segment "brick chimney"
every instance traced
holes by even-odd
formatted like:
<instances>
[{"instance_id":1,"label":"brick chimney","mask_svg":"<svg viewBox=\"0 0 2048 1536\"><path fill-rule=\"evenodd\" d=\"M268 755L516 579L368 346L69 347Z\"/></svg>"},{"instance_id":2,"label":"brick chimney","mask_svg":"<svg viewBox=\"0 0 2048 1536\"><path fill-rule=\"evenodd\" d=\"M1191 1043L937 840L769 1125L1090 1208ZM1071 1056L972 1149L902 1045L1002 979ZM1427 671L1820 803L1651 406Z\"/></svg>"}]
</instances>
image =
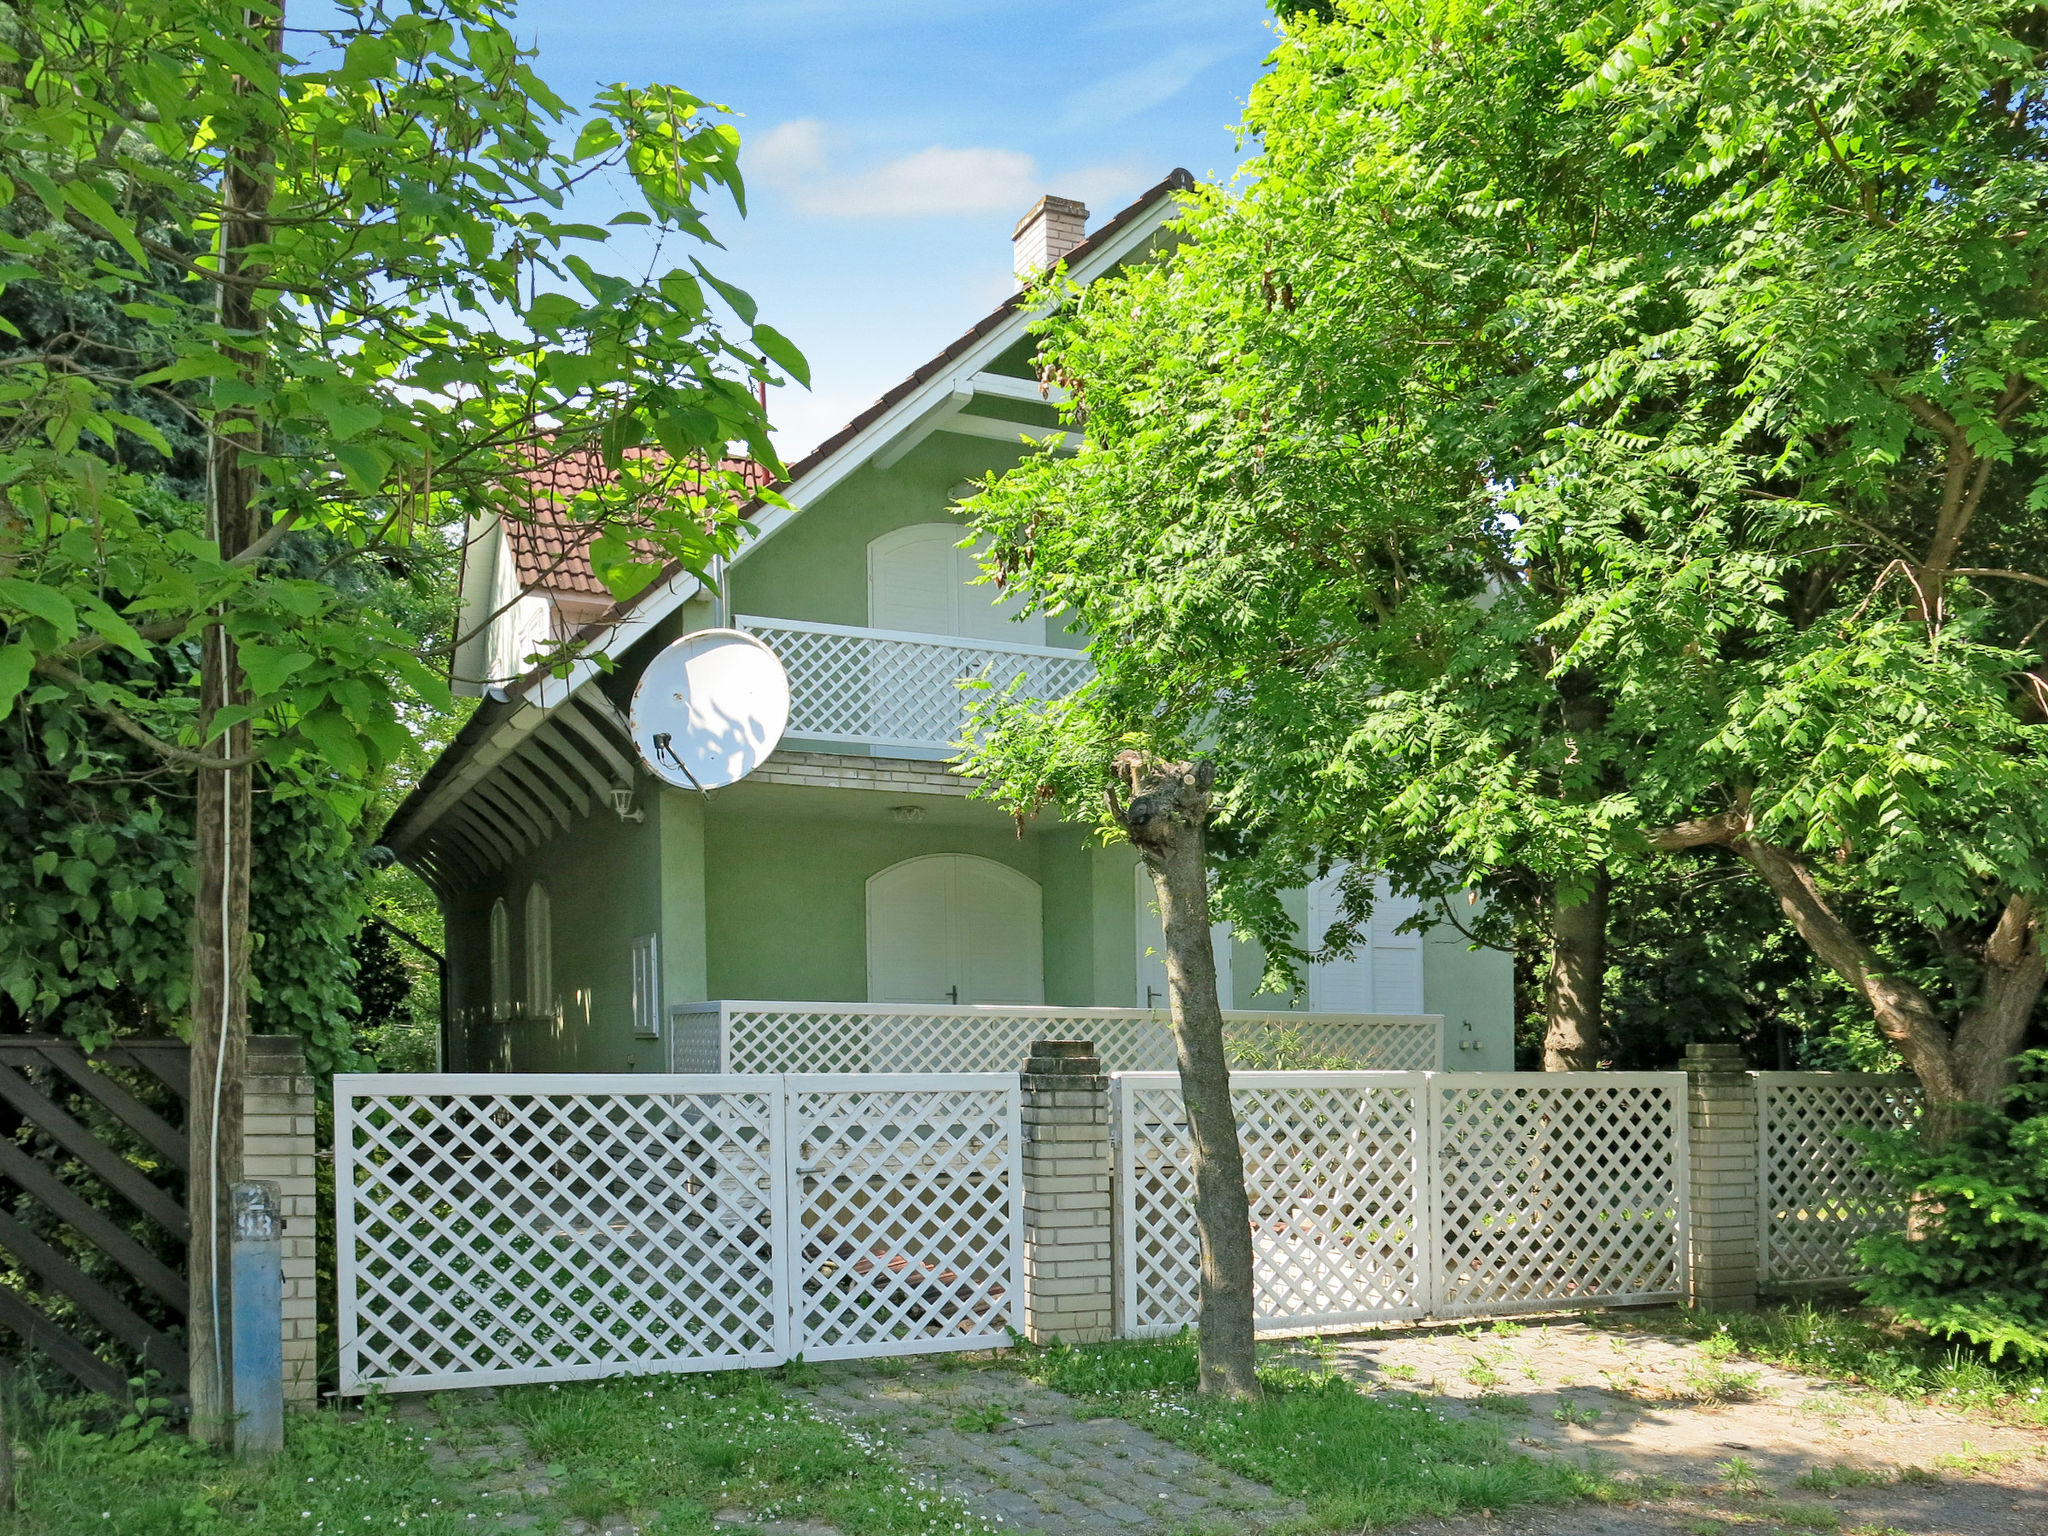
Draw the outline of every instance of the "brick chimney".
<instances>
[{"instance_id":1,"label":"brick chimney","mask_svg":"<svg viewBox=\"0 0 2048 1536\"><path fill-rule=\"evenodd\" d=\"M1013 267L1019 290L1033 276L1051 268L1084 240L1088 210L1080 201L1047 194L1039 200L1017 225L1013 234Z\"/></svg>"}]
</instances>

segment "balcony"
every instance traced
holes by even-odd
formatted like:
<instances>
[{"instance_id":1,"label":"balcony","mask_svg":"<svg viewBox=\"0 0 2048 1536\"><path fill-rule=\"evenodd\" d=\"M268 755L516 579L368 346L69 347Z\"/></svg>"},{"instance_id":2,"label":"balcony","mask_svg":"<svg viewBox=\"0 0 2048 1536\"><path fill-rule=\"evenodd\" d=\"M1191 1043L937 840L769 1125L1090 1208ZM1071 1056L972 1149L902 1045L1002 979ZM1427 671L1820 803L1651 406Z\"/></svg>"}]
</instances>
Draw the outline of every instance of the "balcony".
<instances>
[{"instance_id":1,"label":"balcony","mask_svg":"<svg viewBox=\"0 0 2048 1536\"><path fill-rule=\"evenodd\" d=\"M974 695L962 693L962 683L983 680L1000 690L1022 676L1024 697L1053 700L1075 690L1093 675L1087 654L1069 649L880 630L757 616L737 616L734 625L761 638L782 660L792 686L789 737L899 752L942 753L951 751L964 732L966 705Z\"/></svg>"},{"instance_id":2,"label":"balcony","mask_svg":"<svg viewBox=\"0 0 2048 1536\"><path fill-rule=\"evenodd\" d=\"M669 1011L668 1067L679 1073L862 1072L1014 1072L1020 1070L1033 1040L1043 1038L1092 1040L1107 1071L1170 1071L1177 1063L1166 1014L1136 1008L853 1003L723 1000L675 1005ZM1225 1011L1225 1042L1252 1048L1261 1063L1279 1056L1282 1065L1336 1065L1365 1070L1442 1070L1445 1066L1444 1019L1438 1015L1304 1014Z\"/></svg>"}]
</instances>

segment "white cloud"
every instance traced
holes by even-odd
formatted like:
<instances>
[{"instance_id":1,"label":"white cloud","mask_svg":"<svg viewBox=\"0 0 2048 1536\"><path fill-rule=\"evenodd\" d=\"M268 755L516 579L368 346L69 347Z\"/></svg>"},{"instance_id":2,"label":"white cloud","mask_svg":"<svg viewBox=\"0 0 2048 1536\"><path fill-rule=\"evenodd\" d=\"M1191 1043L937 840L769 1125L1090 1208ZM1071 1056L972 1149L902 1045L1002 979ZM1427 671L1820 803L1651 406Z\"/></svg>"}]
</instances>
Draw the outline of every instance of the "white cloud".
<instances>
[{"instance_id":1,"label":"white cloud","mask_svg":"<svg viewBox=\"0 0 2048 1536\"><path fill-rule=\"evenodd\" d=\"M1143 172L1125 163L1082 167L1048 179L1029 153L988 147L962 148L932 146L857 172L834 170L828 131L817 119L796 119L775 126L747 143L743 163L751 179L785 192L800 213L823 218L914 218L953 215L1020 214L1048 190L1087 201L1099 211L1118 207L1148 181Z\"/></svg>"},{"instance_id":2,"label":"white cloud","mask_svg":"<svg viewBox=\"0 0 2048 1536\"><path fill-rule=\"evenodd\" d=\"M1027 153L995 149L932 147L850 176L822 176L795 189L798 205L804 212L831 217L903 217L1010 211L1020 213L1041 191L1035 160Z\"/></svg>"},{"instance_id":3,"label":"white cloud","mask_svg":"<svg viewBox=\"0 0 2048 1536\"><path fill-rule=\"evenodd\" d=\"M815 119L798 119L779 124L760 135L743 140L742 164L746 174L769 183L787 183L822 173L826 165L824 124Z\"/></svg>"},{"instance_id":4,"label":"white cloud","mask_svg":"<svg viewBox=\"0 0 2048 1536\"><path fill-rule=\"evenodd\" d=\"M1063 103L1063 120L1069 128L1118 123L1152 109L1180 94L1206 69L1228 56L1229 49L1180 46L1161 57L1098 80L1069 94Z\"/></svg>"}]
</instances>

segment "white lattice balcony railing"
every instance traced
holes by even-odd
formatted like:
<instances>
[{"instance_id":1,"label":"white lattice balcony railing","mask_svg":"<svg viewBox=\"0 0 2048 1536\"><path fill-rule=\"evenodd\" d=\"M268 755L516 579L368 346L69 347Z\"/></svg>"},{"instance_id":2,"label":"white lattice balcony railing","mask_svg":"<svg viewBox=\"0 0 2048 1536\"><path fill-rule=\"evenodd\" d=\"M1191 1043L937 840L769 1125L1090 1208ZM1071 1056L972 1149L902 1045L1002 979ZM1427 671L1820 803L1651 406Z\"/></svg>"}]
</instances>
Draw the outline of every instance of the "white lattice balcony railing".
<instances>
[{"instance_id":1,"label":"white lattice balcony railing","mask_svg":"<svg viewBox=\"0 0 2048 1536\"><path fill-rule=\"evenodd\" d=\"M900 749L946 749L961 739L969 694L963 693L961 684L983 680L999 690L1022 678L1021 697L1050 700L1070 694L1093 675L1087 654L1067 649L888 631L759 616L738 616L734 623L767 643L784 664L791 686L790 737Z\"/></svg>"},{"instance_id":2,"label":"white lattice balcony railing","mask_svg":"<svg viewBox=\"0 0 2048 1536\"><path fill-rule=\"evenodd\" d=\"M1043 1037L1092 1040L1107 1071L1164 1071L1177 1065L1166 1013L1128 1008L852 1003L725 1000L674 1005L669 1011L669 1071L690 1073L851 1072L1011 1072L1021 1070L1032 1041ZM1442 1070L1444 1064L1443 1017L1432 1015L1300 1014L1230 1011L1224 1014L1226 1039L1245 1066L1327 1067L1372 1070Z\"/></svg>"}]
</instances>

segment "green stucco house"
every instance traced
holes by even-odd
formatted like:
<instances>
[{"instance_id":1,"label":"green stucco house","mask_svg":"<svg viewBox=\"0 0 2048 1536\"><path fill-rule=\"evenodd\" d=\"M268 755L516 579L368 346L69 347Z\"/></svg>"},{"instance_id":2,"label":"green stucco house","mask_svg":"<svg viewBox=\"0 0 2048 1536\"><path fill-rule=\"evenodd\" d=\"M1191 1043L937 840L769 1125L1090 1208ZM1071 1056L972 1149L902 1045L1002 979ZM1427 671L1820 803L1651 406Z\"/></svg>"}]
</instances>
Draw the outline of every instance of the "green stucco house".
<instances>
[{"instance_id":1,"label":"green stucco house","mask_svg":"<svg viewBox=\"0 0 2048 1536\"><path fill-rule=\"evenodd\" d=\"M497 615L456 660L457 677L487 679L477 712L389 823L383 841L437 889L447 918L449 1069L572 1072L1014 1068L1034 1034L1091 1035L1114 1066L1166 1066L1159 922L1133 851L1096 846L1082 828L1045 819L1018 830L945 766L960 725L960 676L1025 674L1052 697L1089 675L1085 638L1016 614L979 584L955 502L970 481L1015 463L1025 436L1066 438L1030 369L1029 315L1013 297L791 468L784 492L797 511L749 507L754 534L731 563L723 600L676 570L627 603L612 604L542 507L530 523L474 527L463 593L465 627ZM1360 954L1315 970L1300 998L1255 997L1261 957L1219 933L1227 1006L1295 1023L1364 1065L1510 1070L1512 979L1508 956L1472 950L1454 927L1396 934L1405 912L1389 899ZM777 652L791 677L791 722L780 748L747 780L706 796L664 787L638 765L623 722L640 669L679 634L722 625L751 631ZM1017 226L1014 259L1020 273L1063 258L1081 283L1157 248L1187 174L1178 171L1089 235L1080 204L1047 197ZM572 635L616 664L581 661L564 679L524 670L538 640ZM1327 891L1299 893L1305 929L1329 922Z\"/></svg>"}]
</instances>

